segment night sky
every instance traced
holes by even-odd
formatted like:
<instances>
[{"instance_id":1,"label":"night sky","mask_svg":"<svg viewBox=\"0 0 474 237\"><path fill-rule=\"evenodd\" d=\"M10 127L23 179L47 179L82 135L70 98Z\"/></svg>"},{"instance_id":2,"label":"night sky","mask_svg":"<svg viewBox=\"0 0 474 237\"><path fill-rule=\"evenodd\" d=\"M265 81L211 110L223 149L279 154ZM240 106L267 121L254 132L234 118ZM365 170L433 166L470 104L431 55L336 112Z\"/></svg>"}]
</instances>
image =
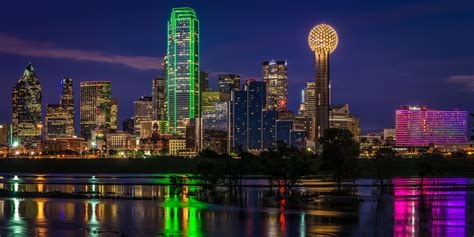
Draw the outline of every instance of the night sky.
<instances>
[{"instance_id":1,"label":"night sky","mask_svg":"<svg viewBox=\"0 0 474 237\"><path fill-rule=\"evenodd\" d=\"M300 99L300 92L308 81L314 80L313 56L307 43L307 36L312 26L322 22L332 25L339 33L339 46L331 56L332 100L334 104L349 103L351 111L360 118L363 132L376 132L385 127L394 127L394 110L403 104L417 104L439 109L461 109L474 112L474 0L420 1L354 1L332 0L282 1L245 0L233 1L216 0L172 1L167 0L127 1L82 0L78 1L24 1L3 1L0 10L0 122L11 122L11 91L29 61L33 63L43 88L43 104L58 103L60 94L59 80L65 76L74 79L77 108L79 103L79 82L89 80L111 80L113 96L119 100L119 121L132 115L134 99L151 92L151 79L161 73L161 62L166 50L166 24L173 7L189 6L195 9L201 24L201 69L210 72L211 87L215 88L217 73L238 73L245 79L253 77L261 80L262 74L261 63L266 60L287 60L289 73L289 108L296 112Z\"/></svg>"}]
</instances>

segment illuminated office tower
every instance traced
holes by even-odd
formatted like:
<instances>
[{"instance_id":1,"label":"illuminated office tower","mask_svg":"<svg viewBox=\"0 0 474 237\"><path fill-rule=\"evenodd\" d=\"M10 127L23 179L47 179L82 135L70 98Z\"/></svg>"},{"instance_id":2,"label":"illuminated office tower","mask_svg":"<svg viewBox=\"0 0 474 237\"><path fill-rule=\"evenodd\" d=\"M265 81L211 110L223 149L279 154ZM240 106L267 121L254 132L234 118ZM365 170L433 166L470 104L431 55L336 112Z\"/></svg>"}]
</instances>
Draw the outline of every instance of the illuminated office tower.
<instances>
[{"instance_id":1,"label":"illuminated office tower","mask_svg":"<svg viewBox=\"0 0 474 237\"><path fill-rule=\"evenodd\" d=\"M67 135L67 129L70 121L70 116L69 111L66 110L66 107L60 104L51 104L47 106L47 110L45 118L45 129L47 139L65 136Z\"/></svg>"},{"instance_id":2,"label":"illuminated office tower","mask_svg":"<svg viewBox=\"0 0 474 237\"><path fill-rule=\"evenodd\" d=\"M425 107L413 106L402 106L402 108L396 111L396 146L410 146L414 147L419 146L456 144L463 144L468 142L468 111L445 111L431 110Z\"/></svg>"},{"instance_id":3,"label":"illuminated office tower","mask_svg":"<svg viewBox=\"0 0 474 237\"><path fill-rule=\"evenodd\" d=\"M113 98L111 100L111 112L110 116L111 116L109 128L113 130L117 130L118 128L118 103L117 99Z\"/></svg>"},{"instance_id":4,"label":"illuminated office tower","mask_svg":"<svg viewBox=\"0 0 474 237\"><path fill-rule=\"evenodd\" d=\"M152 82L152 91L153 113L153 118L154 120L165 121L166 119L166 82L165 78L160 77L156 77Z\"/></svg>"},{"instance_id":5,"label":"illuminated office tower","mask_svg":"<svg viewBox=\"0 0 474 237\"><path fill-rule=\"evenodd\" d=\"M168 22L168 41L166 67L167 85L167 115L171 133L183 135L186 129L186 124L192 119L200 116L200 86L199 39L199 22L193 9L189 8L173 8L170 19Z\"/></svg>"},{"instance_id":6,"label":"illuminated office tower","mask_svg":"<svg viewBox=\"0 0 474 237\"><path fill-rule=\"evenodd\" d=\"M230 91L234 90L239 91L240 89L240 76L235 74L219 74L218 77L218 91L226 93L230 93Z\"/></svg>"},{"instance_id":7,"label":"illuminated office tower","mask_svg":"<svg viewBox=\"0 0 474 237\"><path fill-rule=\"evenodd\" d=\"M74 119L75 121L74 101L73 84L73 80L71 79L66 78L61 80L61 90L62 88L60 103L64 108L67 112L68 117L66 121L66 130L65 135L68 136L74 136L75 134L75 124Z\"/></svg>"},{"instance_id":8,"label":"illuminated office tower","mask_svg":"<svg viewBox=\"0 0 474 237\"><path fill-rule=\"evenodd\" d=\"M80 83L80 122L81 136L85 138L86 140L91 139L93 134L102 129L106 129L111 127L111 107L112 102L111 93L111 81L86 81Z\"/></svg>"},{"instance_id":9,"label":"illuminated office tower","mask_svg":"<svg viewBox=\"0 0 474 237\"><path fill-rule=\"evenodd\" d=\"M215 151L219 153L224 153L228 152L228 148L229 112L229 101L218 101L213 104L212 110L210 109L202 112L201 123L201 128L200 143L199 147L202 149L210 149Z\"/></svg>"},{"instance_id":10,"label":"illuminated office tower","mask_svg":"<svg viewBox=\"0 0 474 237\"><path fill-rule=\"evenodd\" d=\"M207 92L202 92L202 113L212 111L216 110L215 109L215 103L220 102L225 102L230 100L230 94L217 91L205 91Z\"/></svg>"},{"instance_id":11,"label":"illuminated office tower","mask_svg":"<svg viewBox=\"0 0 474 237\"><path fill-rule=\"evenodd\" d=\"M23 145L27 148L39 148L41 144L42 118L42 91L41 86L35 71L31 63L29 63L21 77L13 89L12 98L12 105L13 109L12 118L12 136L13 142Z\"/></svg>"},{"instance_id":12,"label":"illuminated office tower","mask_svg":"<svg viewBox=\"0 0 474 237\"><path fill-rule=\"evenodd\" d=\"M136 135L140 135L140 131L141 123L144 121L148 121L153 120L153 102L152 97L148 96L143 96L138 99L138 100L134 102L134 122L135 122L134 126L135 126L134 130Z\"/></svg>"},{"instance_id":13,"label":"illuminated office tower","mask_svg":"<svg viewBox=\"0 0 474 237\"><path fill-rule=\"evenodd\" d=\"M263 79L266 84L266 110L286 111L287 106L288 84L287 61L279 61L271 60L263 63Z\"/></svg>"},{"instance_id":14,"label":"illuminated office tower","mask_svg":"<svg viewBox=\"0 0 474 237\"><path fill-rule=\"evenodd\" d=\"M335 30L330 26L326 24L321 24L314 27L309 34L308 41L310 48L314 51L315 61L315 79L316 93L315 126L315 139L317 140L322 136L325 129L329 128L329 109L330 97L329 56L336 48L338 44L338 36Z\"/></svg>"}]
</instances>

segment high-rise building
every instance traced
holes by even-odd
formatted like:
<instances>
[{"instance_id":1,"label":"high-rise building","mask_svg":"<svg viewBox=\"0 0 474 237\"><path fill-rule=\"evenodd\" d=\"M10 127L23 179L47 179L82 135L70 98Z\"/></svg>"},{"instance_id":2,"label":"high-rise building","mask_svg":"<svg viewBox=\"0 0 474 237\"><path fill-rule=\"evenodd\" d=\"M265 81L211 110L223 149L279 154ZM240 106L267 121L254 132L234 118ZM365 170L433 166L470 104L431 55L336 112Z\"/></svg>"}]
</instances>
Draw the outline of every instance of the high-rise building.
<instances>
[{"instance_id":1,"label":"high-rise building","mask_svg":"<svg viewBox=\"0 0 474 237\"><path fill-rule=\"evenodd\" d=\"M13 89L12 98L12 105L13 109L12 118L12 136L14 141L26 147L24 148L39 148L41 144L42 118L42 91L41 86L35 71L31 63L29 63L21 77Z\"/></svg>"},{"instance_id":2,"label":"high-rise building","mask_svg":"<svg viewBox=\"0 0 474 237\"><path fill-rule=\"evenodd\" d=\"M7 124L0 124L0 147L7 147L9 144L9 127L11 127Z\"/></svg>"},{"instance_id":3,"label":"high-rise building","mask_svg":"<svg viewBox=\"0 0 474 237\"><path fill-rule=\"evenodd\" d=\"M230 91L234 90L239 91L240 89L240 76L235 74L221 74L219 75L218 76L218 91L226 93L230 93Z\"/></svg>"},{"instance_id":4,"label":"high-rise building","mask_svg":"<svg viewBox=\"0 0 474 237\"><path fill-rule=\"evenodd\" d=\"M158 120L165 121L166 119L166 82L165 78L159 77L157 77L153 79L152 84L152 90L153 112L153 118L154 120Z\"/></svg>"},{"instance_id":5,"label":"high-rise building","mask_svg":"<svg viewBox=\"0 0 474 237\"><path fill-rule=\"evenodd\" d=\"M153 102L152 97L148 96L144 96L135 101L134 104L134 122L135 128L134 130L136 135L140 134L141 121L148 121L153 120Z\"/></svg>"},{"instance_id":6,"label":"high-rise building","mask_svg":"<svg viewBox=\"0 0 474 237\"><path fill-rule=\"evenodd\" d=\"M80 83L80 118L81 136L87 140L91 139L94 133L95 135L98 130L111 128L112 117L111 114L112 105L111 90L111 81L85 81Z\"/></svg>"},{"instance_id":7,"label":"high-rise building","mask_svg":"<svg viewBox=\"0 0 474 237\"><path fill-rule=\"evenodd\" d=\"M260 150L262 147L262 112L265 107L265 95L266 91L264 81L248 80L245 84L245 91L231 91L230 119L231 128L230 126L231 148L235 150Z\"/></svg>"},{"instance_id":8,"label":"high-rise building","mask_svg":"<svg viewBox=\"0 0 474 237\"><path fill-rule=\"evenodd\" d=\"M263 63L263 79L266 84L266 109L268 110L285 111L287 107L288 84L287 61L279 61L271 60Z\"/></svg>"},{"instance_id":9,"label":"high-rise building","mask_svg":"<svg viewBox=\"0 0 474 237\"><path fill-rule=\"evenodd\" d=\"M413 106L402 106L402 108L396 111L396 146L424 146L435 145L458 144L466 143L468 140L468 112L464 111L447 111L431 110L425 107Z\"/></svg>"},{"instance_id":10,"label":"high-rise building","mask_svg":"<svg viewBox=\"0 0 474 237\"><path fill-rule=\"evenodd\" d=\"M200 116L200 89L199 34L199 22L193 9L189 8L173 8L170 19L168 22L168 39L166 71L167 81L167 115L171 133L178 134L184 135L185 131L186 125L189 120Z\"/></svg>"},{"instance_id":11,"label":"high-rise building","mask_svg":"<svg viewBox=\"0 0 474 237\"><path fill-rule=\"evenodd\" d=\"M319 139L322 136L325 129L329 128L329 115L330 93L329 68L329 55L336 49L338 42L338 37L336 31L330 26L326 24L321 24L314 27L309 34L308 41L310 48L314 51L315 61L315 79L316 93L315 126L314 125L315 133L315 140Z\"/></svg>"},{"instance_id":12,"label":"high-rise building","mask_svg":"<svg viewBox=\"0 0 474 237\"><path fill-rule=\"evenodd\" d=\"M67 110L66 107L60 104L51 104L47 106L47 110L45 118L45 122L46 138L49 139L59 137L68 136L67 132L68 126L70 123L70 111Z\"/></svg>"},{"instance_id":13,"label":"high-rise building","mask_svg":"<svg viewBox=\"0 0 474 237\"><path fill-rule=\"evenodd\" d=\"M209 73L204 71L201 71L200 74L200 80L201 84L200 89L201 87L201 92L211 91L209 90L211 90L209 86Z\"/></svg>"},{"instance_id":14,"label":"high-rise building","mask_svg":"<svg viewBox=\"0 0 474 237\"><path fill-rule=\"evenodd\" d=\"M248 149L252 150L256 150L261 149L262 143L261 135L262 131L261 127L262 121L262 112L266 106L266 86L264 82L252 80L248 80L245 84L245 90L247 93L248 106L247 104L248 112Z\"/></svg>"},{"instance_id":15,"label":"high-rise building","mask_svg":"<svg viewBox=\"0 0 474 237\"><path fill-rule=\"evenodd\" d=\"M276 140L277 146L279 142L280 143L285 144L289 146L291 143L291 132L293 129L293 121L289 120L277 120L276 123L276 133L275 131L276 136Z\"/></svg>"},{"instance_id":16,"label":"high-rise building","mask_svg":"<svg viewBox=\"0 0 474 237\"><path fill-rule=\"evenodd\" d=\"M61 85L62 91L61 95L60 104L63 106L67 113L68 117L66 121L66 136L74 136L75 134L75 120L74 99L73 84L73 80L68 78L66 78L61 80Z\"/></svg>"},{"instance_id":17,"label":"high-rise building","mask_svg":"<svg viewBox=\"0 0 474 237\"><path fill-rule=\"evenodd\" d=\"M350 113L348 104L345 104L341 105L331 105L330 108L330 115L329 119L330 127L333 128L341 128L348 129L356 138L360 136L360 133L359 120L357 117Z\"/></svg>"}]
</instances>

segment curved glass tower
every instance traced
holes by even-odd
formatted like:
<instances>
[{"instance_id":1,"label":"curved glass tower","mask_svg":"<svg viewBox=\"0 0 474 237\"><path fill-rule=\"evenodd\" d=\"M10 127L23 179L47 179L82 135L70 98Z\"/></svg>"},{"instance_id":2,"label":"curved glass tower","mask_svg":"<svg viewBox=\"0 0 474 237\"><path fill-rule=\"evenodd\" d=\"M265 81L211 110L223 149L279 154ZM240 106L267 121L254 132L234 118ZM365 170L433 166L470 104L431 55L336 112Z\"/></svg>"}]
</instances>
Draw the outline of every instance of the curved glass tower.
<instances>
[{"instance_id":1,"label":"curved glass tower","mask_svg":"<svg viewBox=\"0 0 474 237\"><path fill-rule=\"evenodd\" d=\"M199 22L193 9L189 8L173 8L170 19L168 22L168 40L166 69L167 97L167 116L171 133L184 135L186 124L193 118L199 117L200 113L200 88L199 39Z\"/></svg>"}]
</instances>

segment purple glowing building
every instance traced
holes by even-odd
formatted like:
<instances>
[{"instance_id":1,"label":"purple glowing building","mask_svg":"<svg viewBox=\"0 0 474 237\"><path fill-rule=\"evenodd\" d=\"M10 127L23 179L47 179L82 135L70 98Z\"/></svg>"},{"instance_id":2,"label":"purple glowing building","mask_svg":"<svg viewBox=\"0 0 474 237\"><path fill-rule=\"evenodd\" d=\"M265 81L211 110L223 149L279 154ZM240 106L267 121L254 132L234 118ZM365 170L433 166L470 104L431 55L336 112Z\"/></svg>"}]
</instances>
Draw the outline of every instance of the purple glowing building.
<instances>
[{"instance_id":1,"label":"purple glowing building","mask_svg":"<svg viewBox=\"0 0 474 237\"><path fill-rule=\"evenodd\" d=\"M396 146L418 146L441 145L466 143L468 140L468 111L446 111L430 110L425 107L411 106L402 106L401 110L396 110Z\"/></svg>"}]
</instances>

